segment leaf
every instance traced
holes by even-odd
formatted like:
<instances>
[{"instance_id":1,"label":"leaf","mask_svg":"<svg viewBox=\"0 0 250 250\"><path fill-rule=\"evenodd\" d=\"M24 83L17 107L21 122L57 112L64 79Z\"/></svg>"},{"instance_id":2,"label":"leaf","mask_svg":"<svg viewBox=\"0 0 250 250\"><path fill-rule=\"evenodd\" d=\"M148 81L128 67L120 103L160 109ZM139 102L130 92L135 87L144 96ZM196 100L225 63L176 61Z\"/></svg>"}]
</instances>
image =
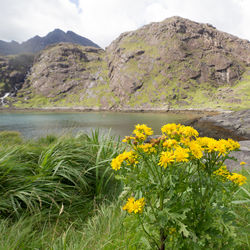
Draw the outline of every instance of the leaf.
<instances>
[{"instance_id":1,"label":"leaf","mask_svg":"<svg viewBox=\"0 0 250 250\"><path fill-rule=\"evenodd\" d=\"M241 204L250 203L250 199L246 199L248 200L242 200L232 201L233 204Z\"/></svg>"},{"instance_id":2,"label":"leaf","mask_svg":"<svg viewBox=\"0 0 250 250\"><path fill-rule=\"evenodd\" d=\"M188 227L179 221L177 224L180 226L179 232L181 233L186 237L188 237L190 234L188 230L186 228Z\"/></svg>"}]
</instances>

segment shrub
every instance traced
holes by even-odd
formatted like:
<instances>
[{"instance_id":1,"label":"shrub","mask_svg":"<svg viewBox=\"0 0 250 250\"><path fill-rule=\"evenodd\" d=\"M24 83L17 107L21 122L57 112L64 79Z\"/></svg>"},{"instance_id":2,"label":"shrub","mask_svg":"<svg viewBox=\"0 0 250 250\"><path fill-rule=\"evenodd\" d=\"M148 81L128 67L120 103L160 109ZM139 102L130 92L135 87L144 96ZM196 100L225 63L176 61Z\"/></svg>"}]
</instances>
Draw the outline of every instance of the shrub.
<instances>
[{"instance_id":1,"label":"shrub","mask_svg":"<svg viewBox=\"0 0 250 250\"><path fill-rule=\"evenodd\" d=\"M123 208L138 220L152 247L158 249L172 248L177 249L219 249L227 247L233 247L235 242L235 218L232 209L233 194L247 181L245 176L235 173L231 173L224 164L225 160L229 158L229 152L240 149L239 143L232 140L217 140L206 137L198 137L198 132L191 127L173 124L167 124L162 127L162 136L147 143L145 141L153 132L151 128L137 124L132 136L125 137L123 142L127 143L127 149L112 160L111 166L117 173L117 178L123 181L125 187L123 195L129 197Z\"/></svg>"}]
</instances>

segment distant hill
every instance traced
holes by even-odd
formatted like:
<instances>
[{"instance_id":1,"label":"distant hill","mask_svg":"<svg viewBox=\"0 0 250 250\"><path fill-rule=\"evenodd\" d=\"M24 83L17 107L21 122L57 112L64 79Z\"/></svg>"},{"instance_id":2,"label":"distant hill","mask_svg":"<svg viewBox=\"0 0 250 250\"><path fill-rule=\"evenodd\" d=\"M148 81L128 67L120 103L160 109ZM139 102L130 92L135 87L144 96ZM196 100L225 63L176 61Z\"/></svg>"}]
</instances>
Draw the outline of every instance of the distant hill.
<instances>
[{"instance_id":1,"label":"distant hill","mask_svg":"<svg viewBox=\"0 0 250 250\"><path fill-rule=\"evenodd\" d=\"M49 45L54 44L60 43L61 42L65 42L77 44L85 46L90 46L98 48L100 48L99 46L90 40L75 33L71 31L67 31L66 33L63 31L59 29L55 29L55 30L49 33L45 36L44 37L36 36L24 42L20 43L19 43L15 41L7 42L0 40L0 55L22 54L25 53L35 53L42 50Z\"/></svg>"}]
</instances>

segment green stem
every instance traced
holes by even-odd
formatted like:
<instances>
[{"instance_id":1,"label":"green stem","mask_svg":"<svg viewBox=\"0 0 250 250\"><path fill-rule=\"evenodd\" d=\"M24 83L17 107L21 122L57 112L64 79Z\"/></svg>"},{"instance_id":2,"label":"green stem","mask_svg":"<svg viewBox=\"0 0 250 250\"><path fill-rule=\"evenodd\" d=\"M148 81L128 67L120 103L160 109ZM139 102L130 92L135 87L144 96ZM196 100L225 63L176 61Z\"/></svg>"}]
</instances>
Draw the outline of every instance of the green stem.
<instances>
[{"instance_id":1,"label":"green stem","mask_svg":"<svg viewBox=\"0 0 250 250\"><path fill-rule=\"evenodd\" d=\"M164 230L165 232L164 228L160 228L160 250L165 250L165 241L166 237L165 234ZM163 209L163 205L164 197L163 191L161 191L160 196L160 211L164 210Z\"/></svg>"},{"instance_id":2,"label":"green stem","mask_svg":"<svg viewBox=\"0 0 250 250\"><path fill-rule=\"evenodd\" d=\"M142 227L142 228L145 233L149 238L149 239L153 239L152 240L156 246L158 250L160 249L156 241L146 230L144 226L142 221L141 220L139 213L138 215L139 221Z\"/></svg>"}]
</instances>

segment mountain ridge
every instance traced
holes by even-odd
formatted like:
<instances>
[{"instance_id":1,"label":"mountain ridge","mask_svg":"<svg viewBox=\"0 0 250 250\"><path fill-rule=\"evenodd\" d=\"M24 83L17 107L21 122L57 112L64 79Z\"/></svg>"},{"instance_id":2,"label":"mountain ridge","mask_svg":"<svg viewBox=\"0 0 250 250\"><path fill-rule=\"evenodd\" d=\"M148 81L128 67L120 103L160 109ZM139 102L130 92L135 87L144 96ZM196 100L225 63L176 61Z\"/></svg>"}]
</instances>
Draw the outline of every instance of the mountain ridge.
<instances>
[{"instance_id":1,"label":"mountain ridge","mask_svg":"<svg viewBox=\"0 0 250 250\"><path fill-rule=\"evenodd\" d=\"M19 43L15 41L7 42L0 40L0 55L22 54L27 53L35 53L40 51L44 49L49 45L64 42L79 44L85 46L90 46L98 48L100 48L99 46L90 40L77 34L72 31L69 31L65 32L59 29L55 29L47 34L46 36L42 37L41 37L37 35L23 42Z\"/></svg>"}]
</instances>

